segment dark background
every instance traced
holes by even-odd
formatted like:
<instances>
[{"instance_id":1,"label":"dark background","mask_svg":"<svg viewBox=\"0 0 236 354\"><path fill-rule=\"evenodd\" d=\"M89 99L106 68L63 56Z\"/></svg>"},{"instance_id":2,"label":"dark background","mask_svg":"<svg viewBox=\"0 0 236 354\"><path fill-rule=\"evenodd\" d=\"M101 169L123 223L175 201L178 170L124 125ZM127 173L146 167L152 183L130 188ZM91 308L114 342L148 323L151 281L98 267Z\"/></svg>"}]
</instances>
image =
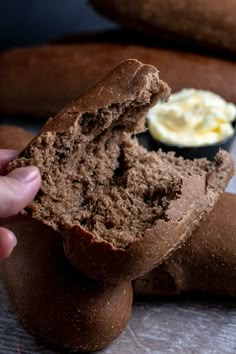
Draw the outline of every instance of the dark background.
<instances>
[{"instance_id":1,"label":"dark background","mask_svg":"<svg viewBox=\"0 0 236 354\"><path fill-rule=\"evenodd\" d=\"M116 25L97 15L95 11L90 7L87 0L0 0L0 51L6 49L13 47L35 45L47 42L48 40L66 35L82 32L88 32L107 29L116 27ZM35 132L40 128L44 121L39 119L36 121L29 120L28 118L21 117L20 121L18 117L10 117L0 116L0 124L13 124L20 125Z\"/></svg>"},{"instance_id":2,"label":"dark background","mask_svg":"<svg viewBox=\"0 0 236 354\"><path fill-rule=\"evenodd\" d=\"M44 43L49 39L68 34L78 32L91 31L101 29L113 28L115 25L103 18L97 15L93 9L89 6L87 0L0 0L1 7L0 16L0 50L16 46L25 46L35 44Z\"/></svg>"}]
</instances>

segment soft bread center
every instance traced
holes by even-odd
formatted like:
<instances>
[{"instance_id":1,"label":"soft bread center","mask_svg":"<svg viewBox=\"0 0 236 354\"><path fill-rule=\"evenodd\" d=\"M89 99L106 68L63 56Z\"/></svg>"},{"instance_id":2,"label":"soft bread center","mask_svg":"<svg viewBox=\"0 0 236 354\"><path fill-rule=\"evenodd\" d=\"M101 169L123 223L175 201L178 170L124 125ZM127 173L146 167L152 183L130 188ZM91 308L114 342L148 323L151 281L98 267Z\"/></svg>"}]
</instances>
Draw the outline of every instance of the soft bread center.
<instances>
[{"instance_id":1,"label":"soft bread center","mask_svg":"<svg viewBox=\"0 0 236 354\"><path fill-rule=\"evenodd\" d=\"M125 248L129 243L142 236L145 230L152 227L159 218L166 218L166 211L170 201L177 198L181 190L181 178L177 172L173 173L173 167L171 162L163 162L161 157L153 153L149 153L128 136L124 134L121 141L121 136L111 133L112 134L101 135L87 145L83 152L80 144L73 146L73 152L67 155L66 149L67 139L63 135L55 134L53 139L44 139L42 143L44 154L36 149L33 153L37 156L47 156L47 164L43 163L43 183L41 189L36 198L31 204L27 211L35 217L51 225L57 230L69 229L77 224L93 233L98 240L105 240L112 243L116 247Z\"/></svg>"}]
</instances>

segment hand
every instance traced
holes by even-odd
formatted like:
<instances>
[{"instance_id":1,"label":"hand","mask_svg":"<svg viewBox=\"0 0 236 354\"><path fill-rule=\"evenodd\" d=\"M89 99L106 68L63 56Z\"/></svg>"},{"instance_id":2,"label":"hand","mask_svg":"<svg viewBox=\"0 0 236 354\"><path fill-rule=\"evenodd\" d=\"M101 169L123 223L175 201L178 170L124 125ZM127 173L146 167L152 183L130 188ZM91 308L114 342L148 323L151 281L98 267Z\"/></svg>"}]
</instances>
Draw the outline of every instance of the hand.
<instances>
[{"instance_id":1,"label":"hand","mask_svg":"<svg viewBox=\"0 0 236 354\"><path fill-rule=\"evenodd\" d=\"M0 150L0 218L4 218L15 215L19 212L32 201L40 187L41 183L41 179L39 171L37 167L33 166L18 168L14 170L7 175L4 175L4 171L8 163L17 156L17 151L11 150ZM0 260L2 260L10 255L17 242L15 235L10 231L0 226Z\"/></svg>"}]
</instances>

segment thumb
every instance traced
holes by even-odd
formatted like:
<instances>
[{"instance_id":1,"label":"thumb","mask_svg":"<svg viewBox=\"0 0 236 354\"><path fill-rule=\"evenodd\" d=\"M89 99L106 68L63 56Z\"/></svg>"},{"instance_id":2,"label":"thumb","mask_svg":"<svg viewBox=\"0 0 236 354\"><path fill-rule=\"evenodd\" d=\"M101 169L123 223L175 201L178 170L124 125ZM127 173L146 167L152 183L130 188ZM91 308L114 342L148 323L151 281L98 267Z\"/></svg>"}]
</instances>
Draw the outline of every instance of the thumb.
<instances>
[{"instance_id":1,"label":"thumb","mask_svg":"<svg viewBox=\"0 0 236 354\"><path fill-rule=\"evenodd\" d=\"M0 176L0 218L11 216L16 214L20 211L32 201L40 187L41 183L41 179L39 171L37 167L33 166L29 166L27 167L17 168L10 173L6 176Z\"/></svg>"}]
</instances>

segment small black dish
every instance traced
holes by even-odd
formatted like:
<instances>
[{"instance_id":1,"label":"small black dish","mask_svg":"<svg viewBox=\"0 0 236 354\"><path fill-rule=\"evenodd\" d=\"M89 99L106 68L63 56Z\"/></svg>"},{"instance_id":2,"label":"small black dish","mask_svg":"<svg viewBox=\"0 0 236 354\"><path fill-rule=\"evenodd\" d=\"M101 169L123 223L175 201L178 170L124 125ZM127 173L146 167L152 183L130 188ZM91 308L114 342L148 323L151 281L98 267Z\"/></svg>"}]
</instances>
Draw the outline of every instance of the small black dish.
<instances>
[{"instance_id":1,"label":"small black dish","mask_svg":"<svg viewBox=\"0 0 236 354\"><path fill-rule=\"evenodd\" d=\"M206 158L212 161L219 149L223 149L229 152L235 137L235 132L232 136L228 137L221 141L214 144L197 147L185 147L177 146L169 144L166 144L157 140L152 137L148 131L147 132L140 134L137 136L140 143L142 145L151 151L156 151L160 149L165 152L174 151L176 154L176 156L181 156L188 159L201 158ZM235 120L232 124L235 131L236 122Z\"/></svg>"}]
</instances>

